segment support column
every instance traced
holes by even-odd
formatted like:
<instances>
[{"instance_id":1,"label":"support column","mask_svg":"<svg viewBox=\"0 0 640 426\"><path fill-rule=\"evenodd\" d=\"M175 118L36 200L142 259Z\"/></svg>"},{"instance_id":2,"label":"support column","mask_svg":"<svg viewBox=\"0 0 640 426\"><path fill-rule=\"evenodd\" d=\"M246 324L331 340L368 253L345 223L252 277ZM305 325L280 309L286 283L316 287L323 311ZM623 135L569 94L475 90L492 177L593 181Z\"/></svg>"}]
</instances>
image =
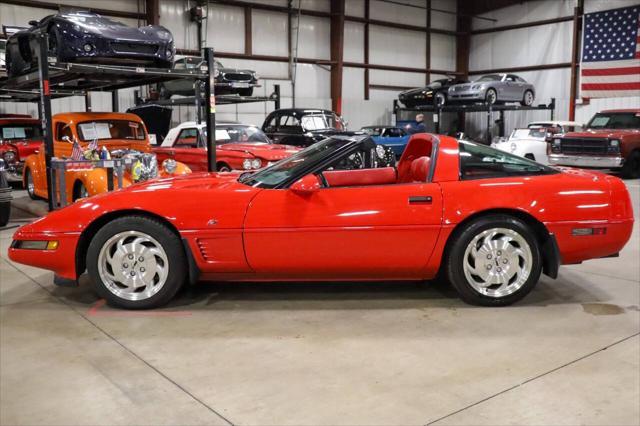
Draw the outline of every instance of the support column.
<instances>
[{"instance_id":1,"label":"support column","mask_svg":"<svg viewBox=\"0 0 640 426\"><path fill-rule=\"evenodd\" d=\"M364 25L364 64L369 65L369 35L370 27L369 23L370 15L370 0L365 0L364 7L364 16L366 21ZM370 97L370 72L368 66L364 68L364 99L369 101Z\"/></svg>"},{"instance_id":2,"label":"support column","mask_svg":"<svg viewBox=\"0 0 640 426\"><path fill-rule=\"evenodd\" d=\"M146 15L147 25L160 25L160 17L159 0L146 0Z\"/></svg>"},{"instance_id":3,"label":"support column","mask_svg":"<svg viewBox=\"0 0 640 426\"><path fill-rule=\"evenodd\" d=\"M457 0L456 37L456 72L460 73L460 78L469 79L469 61L470 49L472 18L472 14L470 8L470 2L462 0ZM457 127L456 131L464 133L466 117L464 112L459 112L457 119Z\"/></svg>"},{"instance_id":4,"label":"support column","mask_svg":"<svg viewBox=\"0 0 640 426\"><path fill-rule=\"evenodd\" d=\"M340 115L342 112L342 88L343 66L344 25L345 7L345 0L331 0L331 36L330 44L332 65L331 66L331 88L332 110Z\"/></svg>"},{"instance_id":5,"label":"support column","mask_svg":"<svg viewBox=\"0 0 640 426\"><path fill-rule=\"evenodd\" d=\"M575 115L576 101L578 90L578 70L580 47L580 40L582 36L582 18L583 14L584 0L578 0L578 5L574 8L573 25L573 30L572 51L570 93L569 116L569 120L575 120Z\"/></svg>"},{"instance_id":6,"label":"support column","mask_svg":"<svg viewBox=\"0 0 640 426\"><path fill-rule=\"evenodd\" d=\"M431 56L431 0L427 0L426 21L426 32L425 55L426 55L425 60L426 60L425 65L426 69L425 78L425 85L430 83Z\"/></svg>"}]
</instances>

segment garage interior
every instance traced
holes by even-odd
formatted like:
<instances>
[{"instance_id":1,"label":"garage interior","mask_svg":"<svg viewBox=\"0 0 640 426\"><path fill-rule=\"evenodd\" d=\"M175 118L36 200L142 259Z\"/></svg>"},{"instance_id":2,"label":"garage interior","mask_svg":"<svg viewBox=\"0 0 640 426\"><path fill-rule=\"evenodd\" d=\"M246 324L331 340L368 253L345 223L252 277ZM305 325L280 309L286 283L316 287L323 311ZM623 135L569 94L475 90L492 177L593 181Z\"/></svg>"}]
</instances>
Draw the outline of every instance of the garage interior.
<instances>
[{"instance_id":1,"label":"garage interior","mask_svg":"<svg viewBox=\"0 0 640 426\"><path fill-rule=\"evenodd\" d=\"M631 198L635 222L631 238L618 256L561 266L557 280L543 275L531 295L509 307L468 306L444 281L205 282L182 289L168 305L158 309L129 311L112 307L92 291L87 274L81 276L78 287L56 286L53 272L13 262L8 255L16 229L46 215L52 205L43 200L31 200L21 183L12 183L11 217L0 232L0 425L365 425L640 424L640 179L623 179ZM214 123L262 124L268 114L279 108L327 109L341 115L349 130L404 123L424 113L427 131L467 135L470 139L488 143L536 121L557 120L586 123L601 110L640 110L640 96L580 97L580 42L585 14L639 5L637 0L347 0L89 0L0 0L0 26L22 27L62 10L90 10L132 26L163 25L173 34L177 57L200 55L200 48L210 47L224 67L255 70L260 82L246 102L223 96L216 103ZM485 74L514 73L535 86L535 104L457 109L407 108L398 101L398 93L452 75L472 81ZM94 90L80 96L52 96L50 114L77 111L124 112L154 97L149 85L130 84L112 91ZM39 96L6 95L0 89L0 114L23 114L40 118ZM173 102L170 127L202 119L193 104Z\"/></svg>"}]
</instances>

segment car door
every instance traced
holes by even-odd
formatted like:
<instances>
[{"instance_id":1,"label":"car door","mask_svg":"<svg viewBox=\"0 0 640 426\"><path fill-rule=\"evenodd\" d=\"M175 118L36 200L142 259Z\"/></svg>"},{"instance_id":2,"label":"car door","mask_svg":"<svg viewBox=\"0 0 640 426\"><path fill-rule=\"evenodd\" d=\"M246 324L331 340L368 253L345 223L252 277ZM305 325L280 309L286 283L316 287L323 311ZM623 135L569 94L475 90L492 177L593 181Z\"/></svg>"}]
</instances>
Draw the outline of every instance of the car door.
<instances>
[{"instance_id":1,"label":"car door","mask_svg":"<svg viewBox=\"0 0 640 426\"><path fill-rule=\"evenodd\" d=\"M245 219L244 240L247 259L252 269L261 275L287 279L305 278L330 279L366 279L395 278L418 279L432 252L441 228L442 214L442 198L439 184L425 183L413 183L321 188L310 194L301 194L289 189L264 189L252 200Z\"/></svg>"}]
</instances>

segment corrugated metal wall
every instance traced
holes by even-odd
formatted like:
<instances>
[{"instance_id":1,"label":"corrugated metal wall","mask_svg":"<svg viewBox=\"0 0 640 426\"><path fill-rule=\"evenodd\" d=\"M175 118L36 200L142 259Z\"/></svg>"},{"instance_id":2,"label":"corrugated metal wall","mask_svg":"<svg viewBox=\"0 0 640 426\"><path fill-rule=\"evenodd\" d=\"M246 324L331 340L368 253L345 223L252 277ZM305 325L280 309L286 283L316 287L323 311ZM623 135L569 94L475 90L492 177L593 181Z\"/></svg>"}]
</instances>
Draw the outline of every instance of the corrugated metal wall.
<instances>
[{"instance_id":1,"label":"corrugated metal wall","mask_svg":"<svg viewBox=\"0 0 640 426\"><path fill-rule=\"evenodd\" d=\"M470 71L487 69L571 62L571 49L573 25L571 21L486 34L472 35L470 57ZM495 22L473 19L473 29L490 28L573 15L574 8L577 4L577 0L536 0L496 10L483 15L498 20ZM530 72L522 72L516 73L535 85L537 92L537 102L548 103L552 97L556 98L556 119L568 119L570 92L570 68L555 69ZM625 108L640 107L640 100L633 97L609 99L592 99L589 105L578 105L576 109L576 121L585 122L597 111L609 108ZM514 128L525 126L531 121L549 118L548 113L534 111L525 113L507 113L505 118L507 134ZM637 4L637 0L585 0L585 13ZM468 114L466 123L468 134L479 134L486 125L486 114Z\"/></svg>"},{"instance_id":2,"label":"corrugated metal wall","mask_svg":"<svg viewBox=\"0 0 640 426\"><path fill-rule=\"evenodd\" d=\"M364 70L360 68L345 68L343 78L343 115L353 129L370 124L390 123L391 119L392 101L398 95L395 91L372 89L369 102L364 100ZM370 63L416 67L425 67L425 33L370 25ZM218 51L244 53L244 8L210 4L206 35L207 43ZM252 11L253 54L281 56L288 56L288 19L285 13L256 10ZM296 106L330 108L330 73L327 67L299 63L297 73ZM272 93L274 84L281 84L282 107L292 106L292 87L287 63L233 59L221 59L225 66L254 69L261 77L262 87L255 92L258 96ZM198 46L196 25L189 21L188 11L196 1L180 0L160 0L161 24L172 30L178 48L194 49ZM330 59L330 24L328 18L307 16L302 15L299 27L299 57L318 59ZM426 24L426 10L371 0L370 18L422 26ZM240 121L261 124L266 114L273 109L273 102L232 106L218 106L219 119ZM451 70L455 69L455 37L433 33L431 44L432 68ZM345 26L344 61L363 62L364 24L346 21ZM23 25L30 19L39 19L53 12L48 10L0 3L0 24ZM418 86L425 83L425 74L370 70L370 84L377 85ZM129 0L94 1L84 2L89 7L134 11L138 11L138 2ZM53 101L54 112L84 109L84 98L71 98ZM434 27L455 30L455 16L433 11L432 22ZM301 2L301 8L329 12L330 0L294 0L294 8ZM346 0L346 15L364 17L364 0ZM110 110L112 104L107 94L92 94L93 110ZM5 112L36 112L36 105L5 104L0 109ZM192 107L176 108L172 121L177 122L196 117ZM432 8L455 11L456 0L432 0ZM120 109L124 110L133 103L132 90L120 92ZM287 0L252 0L256 2L287 7ZM56 3L82 4L79 0L57 0ZM401 0L424 7L424 0ZM118 19L130 25L137 25L136 20Z\"/></svg>"}]
</instances>

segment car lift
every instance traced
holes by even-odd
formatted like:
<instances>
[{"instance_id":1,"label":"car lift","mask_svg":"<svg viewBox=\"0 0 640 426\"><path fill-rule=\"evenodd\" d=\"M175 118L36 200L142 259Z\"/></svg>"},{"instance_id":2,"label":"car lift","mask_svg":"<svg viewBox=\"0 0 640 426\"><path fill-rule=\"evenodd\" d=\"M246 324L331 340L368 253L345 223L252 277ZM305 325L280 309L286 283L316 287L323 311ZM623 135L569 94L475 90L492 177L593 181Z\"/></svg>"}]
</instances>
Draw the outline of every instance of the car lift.
<instances>
[{"instance_id":1,"label":"car lift","mask_svg":"<svg viewBox=\"0 0 640 426\"><path fill-rule=\"evenodd\" d=\"M485 140L487 145L491 143L492 137L491 132L492 116L493 112L499 112L498 127L498 136L505 137L505 128L504 111L511 111L550 110L550 119L554 120L555 102L555 98L551 98L551 102L548 105L542 104L535 106L524 106L516 104L496 104L492 105L482 104L450 104L442 106L437 106L433 105L410 108L401 107L397 98L393 102L393 112L396 123L403 120L399 120L399 115L408 112L422 113L427 112L434 114L435 133L440 133L440 126L443 113L456 113L459 117L458 122L462 123L462 127L458 127L455 131L463 131L464 127L464 113L485 112L487 128L485 134Z\"/></svg>"},{"instance_id":2,"label":"car lift","mask_svg":"<svg viewBox=\"0 0 640 426\"><path fill-rule=\"evenodd\" d=\"M198 108L198 115L206 118L207 133L208 171L216 171L216 145L214 140L216 121L216 103L225 104L244 102L255 102L274 101L279 104L279 86L271 97L265 98L215 96L214 59L214 49L209 47L203 48L203 55L207 65L199 68L182 70L112 65L102 65L75 63L61 63L52 57L48 57L48 36L46 32L32 34L31 45L35 48L38 59L38 69L25 75L0 79L0 101L23 102L38 102L38 111L42 126L45 149L49 211L55 208L54 204L51 160L53 156L53 144L51 99L72 96L85 96L85 105L88 110L90 106L87 94L91 91L107 91L112 93L112 110L118 111L118 90L163 82L178 79L190 79L204 81L204 95L201 99L202 108ZM189 100L195 105L195 96ZM181 99L177 102L188 102Z\"/></svg>"}]
</instances>

